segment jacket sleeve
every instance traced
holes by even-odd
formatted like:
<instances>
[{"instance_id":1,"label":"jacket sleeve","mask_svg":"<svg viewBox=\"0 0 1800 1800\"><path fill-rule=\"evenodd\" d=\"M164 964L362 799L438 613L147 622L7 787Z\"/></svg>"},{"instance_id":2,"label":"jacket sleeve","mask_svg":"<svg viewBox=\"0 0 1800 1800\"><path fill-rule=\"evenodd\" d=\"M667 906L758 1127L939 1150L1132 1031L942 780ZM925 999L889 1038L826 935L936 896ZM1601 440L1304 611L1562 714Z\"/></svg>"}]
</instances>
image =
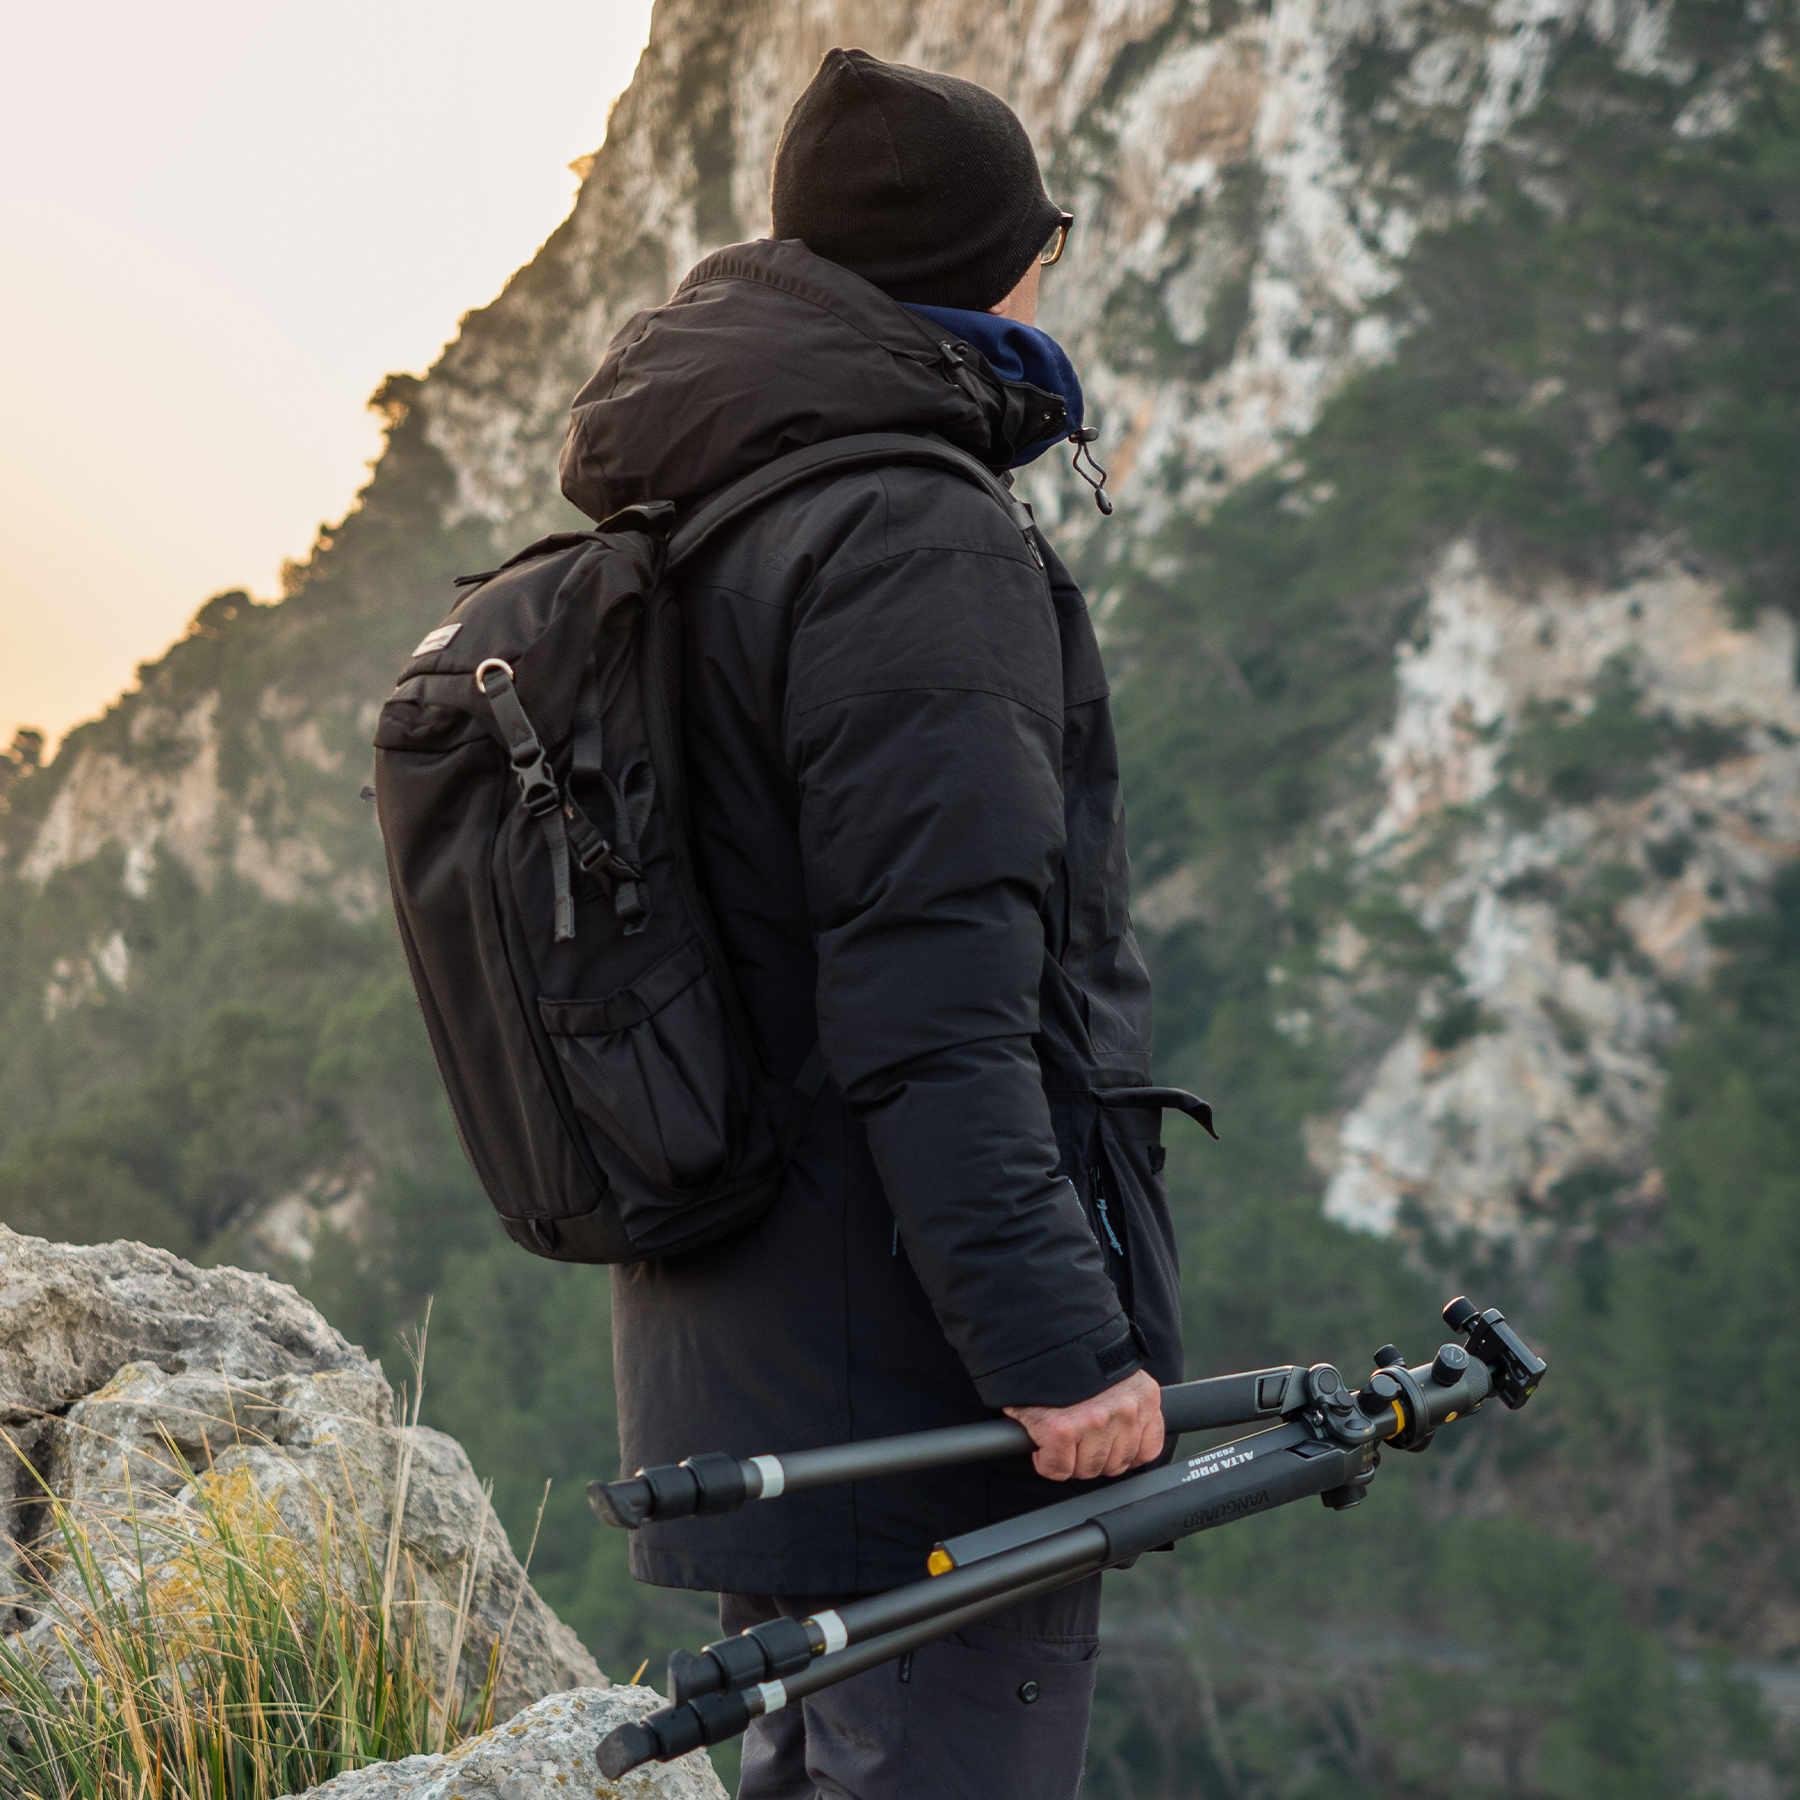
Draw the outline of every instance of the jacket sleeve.
<instances>
[{"instance_id":1,"label":"jacket sleeve","mask_svg":"<svg viewBox=\"0 0 1800 1800\"><path fill-rule=\"evenodd\" d=\"M1064 848L1059 631L1045 580L1010 538L1009 552L934 546L903 551L822 580L796 604L784 721L787 756L798 786L800 841L818 958L817 1001L822 1059L863 1128L904 1245L941 1325L987 1405L1072 1403L1098 1393L1142 1363L1074 1187L1056 1172L1058 1155L1034 1044L1044 952L1042 909Z\"/></svg>"}]
</instances>

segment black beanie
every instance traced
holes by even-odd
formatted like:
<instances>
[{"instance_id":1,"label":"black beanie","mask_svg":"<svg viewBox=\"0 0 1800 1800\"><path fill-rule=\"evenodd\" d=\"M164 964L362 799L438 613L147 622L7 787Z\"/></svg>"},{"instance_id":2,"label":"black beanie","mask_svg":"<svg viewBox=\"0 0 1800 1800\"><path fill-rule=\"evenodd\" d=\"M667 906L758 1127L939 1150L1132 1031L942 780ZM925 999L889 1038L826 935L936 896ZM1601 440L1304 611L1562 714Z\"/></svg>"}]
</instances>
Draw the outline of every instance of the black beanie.
<instances>
[{"instance_id":1,"label":"black beanie","mask_svg":"<svg viewBox=\"0 0 1800 1800\"><path fill-rule=\"evenodd\" d=\"M1045 191L1033 148L1021 121L997 95L969 80L875 58L863 49L830 48L784 123L770 175L773 235L800 238L809 249L858 273L896 299L984 310L1010 292L1045 245L1061 215Z\"/></svg>"}]
</instances>

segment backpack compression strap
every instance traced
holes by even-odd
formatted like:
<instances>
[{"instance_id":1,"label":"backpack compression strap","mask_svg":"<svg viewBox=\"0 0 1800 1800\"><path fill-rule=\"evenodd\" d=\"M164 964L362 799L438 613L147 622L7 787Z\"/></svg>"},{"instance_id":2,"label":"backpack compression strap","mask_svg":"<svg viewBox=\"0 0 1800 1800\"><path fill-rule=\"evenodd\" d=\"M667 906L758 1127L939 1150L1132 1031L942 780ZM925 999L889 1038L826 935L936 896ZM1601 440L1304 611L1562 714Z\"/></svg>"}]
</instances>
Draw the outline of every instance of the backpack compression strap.
<instances>
[{"instance_id":1,"label":"backpack compression strap","mask_svg":"<svg viewBox=\"0 0 1800 1800\"><path fill-rule=\"evenodd\" d=\"M877 432L835 438L779 457L709 498L672 535L667 558L670 566L695 553L722 525L801 481L822 473L847 473L856 469L906 463L936 465L956 471L986 489L1006 511L1021 534L1036 567L1045 568L1029 505L977 458L941 439L917 434Z\"/></svg>"}]
</instances>

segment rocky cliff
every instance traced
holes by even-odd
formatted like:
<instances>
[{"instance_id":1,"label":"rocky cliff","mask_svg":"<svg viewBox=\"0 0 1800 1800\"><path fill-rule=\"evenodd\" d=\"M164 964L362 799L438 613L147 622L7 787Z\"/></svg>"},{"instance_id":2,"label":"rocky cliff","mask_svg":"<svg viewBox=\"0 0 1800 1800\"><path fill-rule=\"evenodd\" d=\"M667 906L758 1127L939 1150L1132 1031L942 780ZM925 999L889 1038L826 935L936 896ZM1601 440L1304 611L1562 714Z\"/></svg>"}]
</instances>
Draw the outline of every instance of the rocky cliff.
<instances>
[{"instance_id":1,"label":"rocky cliff","mask_svg":"<svg viewBox=\"0 0 1800 1800\"><path fill-rule=\"evenodd\" d=\"M1214 580L1240 578L1169 545L1229 499L1275 482L1293 512L1330 513L1334 478L1320 416L1372 369L1411 379L1467 325L1442 274L1447 245L1503 237L1496 214L1536 206L1549 230L1572 207L1613 200L1573 148L1609 114L1620 135L1693 171L1738 123L1753 72L1786 54L1758 10L1659 4L1156 4L934 9L903 29L867 9L685 3L667 3L568 220L492 305L472 314L426 378L394 377L376 398L391 424L389 448L357 506L296 565L279 606L222 595L129 695L14 791L5 867L10 911L32 915L31 958L9 1020L24 1056L158 976L148 918L156 882L370 919L382 906L372 829L352 801L384 676L459 566L568 519L551 474L567 400L624 316L661 297L703 248L767 229L765 170L786 104L831 42L979 74L1008 92L1044 147L1051 186L1080 217L1076 251L1047 285L1045 323L1069 344L1096 399L1121 511L1102 522L1060 466L1033 469L1026 484L1109 610L1155 572L1185 612L1159 628L1190 643L1199 706L1259 697ZM1434 969L1406 1005L1350 911L1323 926L1329 954L1279 1005L1296 1034L1347 1016L1375 984L1388 990L1307 1138L1326 1204L1338 1218L1387 1231L1402 1209L1504 1237L1572 1171L1601 1157L1643 1181L1677 989L1706 971L1708 921L1760 902L1773 869L1800 848L1794 622L1657 492L1656 446L1703 421L1703 384L1671 373L1696 320L1649 248L1616 258L1590 321L1566 322L1555 266L1515 297L1535 314L1537 367L1509 372L1513 318L1467 349L1481 393L1419 392L1423 408L1487 408L1456 448L1526 515L1568 509L1538 451L1580 485L1582 457L1634 453L1650 472L1580 543L1521 558L1474 480L1445 480L1436 516L1392 519L1390 605L1352 565L1305 628L1338 635L1358 612L1370 678L1330 745L1359 775L1303 811L1270 879L1327 839L1347 892L1388 896ZM1639 720L1645 744L1591 747L1634 760L1629 782L1549 778L1527 817L1508 805L1545 733L1597 731L1615 717ZM1143 866L1171 865L1143 912L1165 930L1237 902L1153 816L1138 841ZM322 1206L341 1201L355 1147L291 1178ZM1373 479L1404 482L1417 445L1365 447ZM1203 791L1205 767L1174 772Z\"/></svg>"}]
</instances>

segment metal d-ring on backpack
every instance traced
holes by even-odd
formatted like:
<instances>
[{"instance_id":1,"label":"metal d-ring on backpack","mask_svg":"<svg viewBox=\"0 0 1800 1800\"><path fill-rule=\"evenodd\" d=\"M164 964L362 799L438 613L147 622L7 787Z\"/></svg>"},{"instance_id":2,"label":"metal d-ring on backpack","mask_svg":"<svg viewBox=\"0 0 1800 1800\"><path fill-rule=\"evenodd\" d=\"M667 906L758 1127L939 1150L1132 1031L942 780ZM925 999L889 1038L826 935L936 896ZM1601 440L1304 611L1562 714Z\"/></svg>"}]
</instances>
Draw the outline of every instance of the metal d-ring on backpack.
<instances>
[{"instance_id":1,"label":"metal d-ring on backpack","mask_svg":"<svg viewBox=\"0 0 1800 1800\"><path fill-rule=\"evenodd\" d=\"M691 1250L748 1225L776 1196L786 1147L824 1077L816 1048L794 1081L777 1083L761 1065L699 876L689 835L681 715L682 623L674 570L729 521L805 478L896 462L937 463L981 484L1007 510L1042 567L1027 505L977 459L936 438L874 432L830 441L779 458L709 499L679 525L668 501L627 506L592 530L546 536L490 572L457 578L465 593L418 646L381 711L375 737L375 796L399 932L463 1147L510 1236L533 1252L567 1262L625 1263Z\"/></svg>"}]
</instances>

